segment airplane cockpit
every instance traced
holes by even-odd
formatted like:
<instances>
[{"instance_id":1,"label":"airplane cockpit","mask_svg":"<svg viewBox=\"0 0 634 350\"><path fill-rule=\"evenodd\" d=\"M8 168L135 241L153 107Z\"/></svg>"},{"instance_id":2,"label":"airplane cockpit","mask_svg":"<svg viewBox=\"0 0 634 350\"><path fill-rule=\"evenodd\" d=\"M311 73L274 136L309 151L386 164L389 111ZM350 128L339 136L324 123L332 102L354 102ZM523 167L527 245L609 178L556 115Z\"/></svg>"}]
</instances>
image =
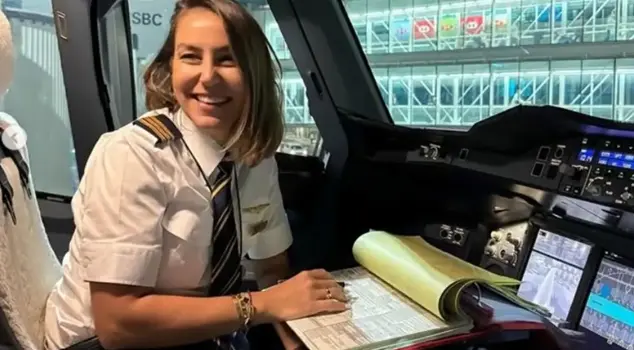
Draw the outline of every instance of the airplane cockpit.
<instances>
[{"instance_id":1,"label":"airplane cockpit","mask_svg":"<svg viewBox=\"0 0 634 350\"><path fill-rule=\"evenodd\" d=\"M623 0L472 1L460 0L237 0L258 21L282 70L278 83L282 91L285 134L275 156L280 189L293 237L289 258L293 272L319 268L335 271L359 266L355 244L366 232L381 231L397 236L421 238L435 250L486 271L518 281L516 295L546 311L553 328L582 339L574 348L594 350L634 349L634 25L634 2ZM13 49L12 68L0 51L0 74L13 77L5 95L0 97L0 113L12 117L23 129L32 184L44 231L58 262L66 255L75 228L71 204L90 155L101 136L133 122L146 111L142 76L168 33L175 0L0 0L0 7L9 24ZM535 348L534 337L484 342L394 347L404 349L481 349ZM0 319L0 349L39 349L12 335L12 328ZM330 347L313 343L310 350L356 348L332 341Z\"/></svg>"}]
</instances>

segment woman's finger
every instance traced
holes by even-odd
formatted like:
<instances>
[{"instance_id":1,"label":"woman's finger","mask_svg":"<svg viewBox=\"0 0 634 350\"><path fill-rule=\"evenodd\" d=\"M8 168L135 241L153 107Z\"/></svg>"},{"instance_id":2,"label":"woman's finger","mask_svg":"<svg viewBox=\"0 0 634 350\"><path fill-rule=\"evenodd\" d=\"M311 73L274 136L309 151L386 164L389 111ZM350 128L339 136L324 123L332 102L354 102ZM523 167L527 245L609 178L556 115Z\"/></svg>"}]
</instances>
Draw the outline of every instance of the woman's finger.
<instances>
[{"instance_id":1,"label":"woman's finger","mask_svg":"<svg viewBox=\"0 0 634 350\"><path fill-rule=\"evenodd\" d=\"M323 313L340 312L345 311L349 309L346 303L345 303L333 298L334 299L330 299L318 300L315 304L317 309L317 313Z\"/></svg>"},{"instance_id":2,"label":"woman's finger","mask_svg":"<svg viewBox=\"0 0 634 350\"><path fill-rule=\"evenodd\" d=\"M347 302L347 298L345 293L342 288L337 287L339 288L327 288L319 290L314 294L317 299L320 300L325 300L332 299L337 300L343 302Z\"/></svg>"}]
</instances>

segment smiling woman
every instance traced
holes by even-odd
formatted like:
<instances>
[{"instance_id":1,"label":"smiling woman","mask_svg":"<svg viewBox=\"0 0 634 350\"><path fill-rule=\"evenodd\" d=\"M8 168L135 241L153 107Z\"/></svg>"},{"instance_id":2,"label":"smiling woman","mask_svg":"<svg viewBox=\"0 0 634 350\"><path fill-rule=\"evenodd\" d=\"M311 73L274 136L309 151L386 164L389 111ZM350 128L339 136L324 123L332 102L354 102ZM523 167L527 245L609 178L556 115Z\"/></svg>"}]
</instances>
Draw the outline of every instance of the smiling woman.
<instances>
[{"instance_id":1,"label":"smiling woman","mask_svg":"<svg viewBox=\"0 0 634 350\"><path fill-rule=\"evenodd\" d=\"M224 26L222 18L204 9L192 9L182 14L178 20L181 22L175 36L176 51L172 62L174 73L171 77L176 99L180 105L198 127L216 133L215 140L226 141L232 127L241 115L246 101L247 90L240 69L234 59L227 35L209 37L208 32L224 32Z\"/></svg>"},{"instance_id":2,"label":"smiling woman","mask_svg":"<svg viewBox=\"0 0 634 350\"><path fill-rule=\"evenodd\" d=\"M255 164L264 156L271 156L281 141L284 132L282 115L281 92L276 79L279 73L279 65L275 67L269 53L268 42L258 23L249 13L232 2L212 1L211 11L203 6L184 7L183 2L178 2L170 23L170 29L166 40L144 75L146 87L146 103L148 110L168 107L172 112L181 107L194 124L208 133L226 149L234 148L234 157L251 165Z\"/></svg>"},{"instance_id":3,"label":"smiling woman","mask_svg":"<svg viewBox=\"0 0 634 350\"><path fill-rule=\"evenodd\" d=\"M246 330L253 325L273 322L285 348L297 348L298 342L280 322L324 312L342 311L346 308L343 288L325 270L305 271L289 279L286 251L293 241L282 200L274 154L281 141L283 130L280 95L276 80L277 73L264 33L250 14L233 0L178 0L167 37L144 76L147 107L150 111L133 122L101 137L88 159L85 173L72 203L76 227L64 265L64 275L51 294L46 307L46 339L48 349L156 348L185 349L248 349ZM260 292L242 292L242 262L247 255L253 263L259 286L266 287L273 281L287 279L282 283Z\"/></svg>"}]
</instances>

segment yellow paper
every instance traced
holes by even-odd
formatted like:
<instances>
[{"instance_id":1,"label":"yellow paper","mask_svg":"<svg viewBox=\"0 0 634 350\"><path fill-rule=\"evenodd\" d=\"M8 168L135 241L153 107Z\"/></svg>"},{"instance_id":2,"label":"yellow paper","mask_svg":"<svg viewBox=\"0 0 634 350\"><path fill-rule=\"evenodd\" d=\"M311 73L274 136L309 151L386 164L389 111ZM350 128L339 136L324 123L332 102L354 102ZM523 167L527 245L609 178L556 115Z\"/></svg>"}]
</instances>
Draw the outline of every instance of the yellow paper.
<instances>
[{"instance_id":1,"label":"yellow paper","mask_svg":"<svg viewBox=\"0 0 634 350\"><path fill-rule=\"evenodd\" d=\"M517 280L497 275L459 259L432 246L418 236L398 236L380 231L371 231L358 238L353 247L353 255L358 263L427 310L446 320L456 315L451 315L446 311L456 312L460 292L465 286L475 282L482 282L500 286L515 286L519 284Z\"/></svg>"}]
</instances>

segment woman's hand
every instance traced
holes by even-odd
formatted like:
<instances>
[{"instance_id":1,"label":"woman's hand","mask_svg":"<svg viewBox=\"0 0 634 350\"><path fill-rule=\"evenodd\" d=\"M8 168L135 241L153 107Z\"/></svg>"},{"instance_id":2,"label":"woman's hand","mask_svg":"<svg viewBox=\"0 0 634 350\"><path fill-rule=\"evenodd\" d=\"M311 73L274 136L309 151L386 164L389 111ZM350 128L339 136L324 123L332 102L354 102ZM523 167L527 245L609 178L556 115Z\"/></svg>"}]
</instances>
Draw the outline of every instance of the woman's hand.
<instances>
[{"instance_id":1,"label":"woman's hand","mask_svg":"<svg viewBox=\"0 0 634 350\"><path fill-rule=\"evenodd\" d=\"M321 269L317 270L304 271L289 279L262 292L262 300L263 306L267 313L276 321L286 321L300 318L322 313L343 311L347 309L346 301L347 301L343 288L339 284L327 271Z\"/></svg>"}]
</instances>

